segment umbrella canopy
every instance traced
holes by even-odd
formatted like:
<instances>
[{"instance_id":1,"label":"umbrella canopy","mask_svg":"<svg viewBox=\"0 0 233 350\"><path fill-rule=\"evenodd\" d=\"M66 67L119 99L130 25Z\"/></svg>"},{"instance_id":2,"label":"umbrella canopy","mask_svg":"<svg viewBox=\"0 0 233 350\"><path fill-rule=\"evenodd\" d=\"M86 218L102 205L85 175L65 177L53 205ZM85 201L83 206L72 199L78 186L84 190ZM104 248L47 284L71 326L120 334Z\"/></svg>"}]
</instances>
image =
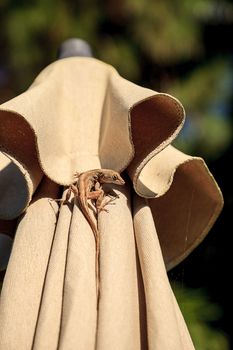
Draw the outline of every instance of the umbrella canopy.
<instances>
[{"instance_id":1,"label":"umbrella canopy","mask_svg":"<svg viewBox=\"0 0 233 350\"><path fill-rule=\"evenodd\" d=\"M0 225L19 219L14 244L4 282L0 307L0 345L5 349L112 349L194 349L191 340L167 279L166 270L174 266L187 256L203 239L215 221L221 210L223 202L221 192L202 159L184 154L170 145L184 124L184 110L180 102L172 96L143 88L122 78L113 67L91 57L70 57L56 61L42 71L27 91L0 106L0 191ZM126 182L124 187L113 187L119 196L114 206L109 206L109 213L101 212L97 218L100 235L100 299L98 310L95 289L95 242L92 232L79 207L73 204L60 206L49 199L59 198L60 185L70 185L76 171L81 172L97 168L108 168L121 172Z\"/></svg>"}]
</instances>

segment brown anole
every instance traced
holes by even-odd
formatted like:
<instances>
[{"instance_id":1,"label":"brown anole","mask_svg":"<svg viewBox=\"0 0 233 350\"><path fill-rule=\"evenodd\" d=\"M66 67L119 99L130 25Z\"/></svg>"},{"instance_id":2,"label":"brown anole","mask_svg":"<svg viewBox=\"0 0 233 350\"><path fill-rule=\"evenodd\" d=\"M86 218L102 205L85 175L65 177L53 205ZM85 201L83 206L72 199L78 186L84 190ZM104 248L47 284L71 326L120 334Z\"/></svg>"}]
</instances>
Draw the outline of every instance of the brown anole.
<instances>
[{"instance_id":1,"label":"brown anole","mask_svg":"<svg viewBox=\"0 0 233 350\"><path fill-rule=\"evenodd\" d=\"M95 262L96 276L97 304L99 297L99 263L100 241L100 234L97 225L91 217L88 205L88 199L94 201L96 210L98 215L102 210L107 211L104 207L113 200L113 199L106 196L104 191L102 187L103 184L112 184L123 185L126 183L122 178L119 173L113 170L109 169L95 169L80 173L75 173L75 182L70 185L66 197L65 202L69 201L72 191L76 200L77 199L81 210L92 230L95 238L96 248L96 255Z\"/></svg>"}]
</instances>

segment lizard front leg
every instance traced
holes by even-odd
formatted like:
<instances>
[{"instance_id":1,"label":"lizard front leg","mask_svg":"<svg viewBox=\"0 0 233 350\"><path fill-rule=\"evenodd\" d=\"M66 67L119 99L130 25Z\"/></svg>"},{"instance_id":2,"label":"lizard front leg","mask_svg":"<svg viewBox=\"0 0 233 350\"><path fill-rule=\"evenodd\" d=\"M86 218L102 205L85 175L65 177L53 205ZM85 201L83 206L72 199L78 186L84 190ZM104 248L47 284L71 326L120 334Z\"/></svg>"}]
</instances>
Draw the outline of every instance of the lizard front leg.
<instances>
[{"instance_id":1,"label":"lizard front leg","mask_svg":"<svg viewBox=\"0 0 233 350\"><path fill-rule=\"evenodd\" d=\"M96 203L97 212L100 213L102 211L110 212L104 207L109 204L114 204L116 203L112 203L116 198L117 197L111 198L110 198L106 196L104 196L104 198L99 197L96 202Z\"/></svg>"},{"instance_id":2,"label":"lizard front leg","mask_svg":"<svg viewBox=\"0 0 233 350\"><path fill-rule=\"evenodd\" d=\"M117 198L113 197L115 198L110 197L112 198L107 197L99 182L98 181L95 185L95 191L91 192L94 193L98 194L97 195L95 199L96 199L96 208L98 215L101 211L105 211L108 212L108 211L105 207L106 205L111 203L112 202Z\"/></svg>"}]
</instances>

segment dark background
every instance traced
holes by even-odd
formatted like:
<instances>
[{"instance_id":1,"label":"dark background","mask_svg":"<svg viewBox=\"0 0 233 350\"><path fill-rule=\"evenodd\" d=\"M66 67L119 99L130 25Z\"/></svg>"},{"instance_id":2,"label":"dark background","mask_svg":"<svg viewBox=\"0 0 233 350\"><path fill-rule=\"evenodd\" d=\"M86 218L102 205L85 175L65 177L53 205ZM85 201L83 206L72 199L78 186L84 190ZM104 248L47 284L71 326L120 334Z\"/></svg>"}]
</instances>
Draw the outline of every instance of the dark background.
<instances>
[{"instance_id":1,"label":"dark background","mask_svg":"<svg viewBox=\"0 0 233 350\"><path fill-rule=\"evenodd\" d=\"M230 271L232 252L231 238L232 230L232 173L231 166L233 142L233 89L233 67L232 44L233 10L232 1L192 0L117 0L55 1L39 0L35 1L4 0L0 2L0 104L26 90L41 69L56 59L57 49L63 40L76 36L90 42L95 57L115 66L122 76L140 85L159 91L171 93L183 103L187 113L187 119L183 130L175 142L175 146L187 153L203 157L222 190L225 202L224 210L204 242L181 264L169 273L169 277L189 328L197 350L227 350L232 348L233 338L231 316L231 306L232 288L230 284Z\"/></svg>"}]
</instances>

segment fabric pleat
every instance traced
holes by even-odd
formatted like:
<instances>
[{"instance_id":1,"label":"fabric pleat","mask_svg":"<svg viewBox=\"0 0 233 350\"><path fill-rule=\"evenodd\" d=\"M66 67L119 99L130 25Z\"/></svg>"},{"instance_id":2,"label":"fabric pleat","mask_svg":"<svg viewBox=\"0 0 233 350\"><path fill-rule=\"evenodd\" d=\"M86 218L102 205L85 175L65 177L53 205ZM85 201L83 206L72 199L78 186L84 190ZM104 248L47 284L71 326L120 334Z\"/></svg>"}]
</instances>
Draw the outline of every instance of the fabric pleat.
<instances>
[{"instance_id":1,"label":"fabric pleat","mask_svg":"<svg viewBox=\"0 0 233 350\"><path fill-rule=\"evenodd\" d=\"M0 301L0 350L51 350L60 349L107 350L133 349L192 350L193 345L184 320L170 286L166 271L179 263L203 240L217 218L223 205L221 192L203 159L185 154L170 145L184 125L184 109L180 102L172 96L140 87L122 78L113 67L93 58L73 57L56 61L41 72L27 91L0 106L0 233L15 238L4 280ZM89 210L100 231L100 299L97 305L95 270L95 239L91 229L74 198L63 205L53 199L60 199L63 185L63 199L67 192L67 186L72 183L74 173L98 168L108 168L121 172L126 182L125 186L103 185L106 192L113 190L119 197L107 206L108 212L102 212L97 216L91 202Z\"/></svg>"}]
</instances>

